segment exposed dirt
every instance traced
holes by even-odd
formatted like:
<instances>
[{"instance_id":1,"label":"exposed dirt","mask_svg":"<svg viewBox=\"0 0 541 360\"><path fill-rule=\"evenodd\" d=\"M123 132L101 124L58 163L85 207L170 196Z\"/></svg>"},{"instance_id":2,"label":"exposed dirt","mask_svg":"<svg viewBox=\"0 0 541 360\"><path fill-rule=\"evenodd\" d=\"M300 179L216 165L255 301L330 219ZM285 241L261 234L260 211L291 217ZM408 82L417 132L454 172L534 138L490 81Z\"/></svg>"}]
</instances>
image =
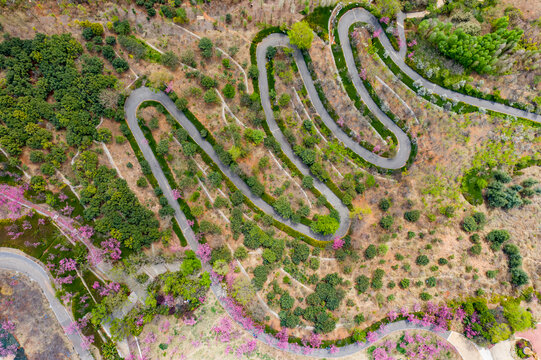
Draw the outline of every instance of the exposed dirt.
<instances>
[{"instance_id":1,"label":"exposed dirt","mask_svg":"<svg viewBox=\"0 0 541 360\"><path fill-rule=\"evenodd\" d=\"M74 350L57 320L41 290L38 285L25 276L11 272L0 270L0 319L13 321L16 328L13 334L24 349L28 359L34 360L80 359Z\"/></svg>"}]
</instances>

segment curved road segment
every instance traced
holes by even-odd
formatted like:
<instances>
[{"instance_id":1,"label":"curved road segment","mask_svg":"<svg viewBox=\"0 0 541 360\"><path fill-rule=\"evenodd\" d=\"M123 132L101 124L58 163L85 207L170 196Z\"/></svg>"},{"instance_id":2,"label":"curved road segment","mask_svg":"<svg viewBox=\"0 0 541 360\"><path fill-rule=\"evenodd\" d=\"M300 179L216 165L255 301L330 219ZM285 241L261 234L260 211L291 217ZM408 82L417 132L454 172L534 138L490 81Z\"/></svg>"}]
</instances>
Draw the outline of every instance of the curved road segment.
<instances>
[{"instance_id":1,"label":"curved road segment","mask_svg":"<svg viewBox=\"0 0 541 360\"><path fill-rule=\"evenodd\" d=\"M24 274L36 282L40 286L52 309L60 325L65 328L72 323L72 318L64 307L55 296L55 291L51 284L51 280L43 267L39 264L28 257L19 253L17 250L12 249L0 248L0 269L18 272ZM78 331L71 334L66 334L82 360L92 360L93 358L90 353L81 346L83 339Z\"/></svg>"},{"instance_id":2,"label":"curved road segment","mask_svg":"<svg viewBox=\"0 0 541 360\"><path fill-rule=\"evenodd\" d=\"M271 34L257 46L257 64L259 71L259 84L262 104L270 130L281 145L284 152L305 176L309 174L309 168L296 157L273 117L266 72L266 49L270 46L285 46L293 49L293 55L310 98L316 110L326 125L338 139L364 159L382 168L399 169L405 165L411 150L411 143L406 134L389 118L381 111L371 98L357 73L349 39L349 28L353 23L362 22L370 24L377 29L381 28L376 18L362 7L347 11L339 20L338 27L340 41L350 76L363 101L385 126L395 134L399 142L397 155L392 158L384 158L372 153L355 142L339 128L326 111L317 94L311 77L300 51L291 45L284 34ZM145 101L156 101L162 104L183 128L187 130L194 141L212 158L222 171L254 204L267 213L277 215L272 207L260 198L254 196L247 185L227 167L222 164L211 145L201 137L200 133L165 93L155 91L144 87L133 91L125 102L125 110L127 122L141 150L169 203L175 211L175 217L191 248L195 251L200 247L194 233L179 205L172 195L172 190L157 160L137 123L136 113L139 106ZM504 105L460 94L440 87L422 78L403 62L404 49L400 53L394 50L386 36L380 36L380 41L397 65L414 80L419 80L423 86L439 95L505 114L529 119L541 123L540 116ZM325 195L331 204L339 211L341 218L340 227L336 235L344 236L349 226L349 211L332 191L322 183L315 181L316 188ZM309 356L320 358L329 357L335 358L354 354L371 344L360 343L340 347L336 353L330 353L329 349L316 349ZM432 331L432 329L420 327L404 321L388 324L388 331L396 331L413 328L417 328ZM314 235L307 226L283 221L287 225L300 232L319 239L328 240L328 237ZM269 334L264 333L256 337L261 341L273 347L277 347L277 340ZM222 302L223 290L220 284L212 284L211 289ZM302 350L289 348L284 351L302 355ZM209 264L203 264L204 270L210 270ZM448 332L440 335L446 339L450 336Z\"/></svg>"},{"instance_id":3,"label":"curved road segment","mask_svg":"<svg viewBox=\"0 0 541 360\"><path fill-rule=\"evenodd\" d=\"M340 41L348 67L351 76L352 74L351 67L348 58L353 58L349 38L349 29L352 24L359 22L369 24L377 30L380 29L381 33L379 39L382 45L396 65L415 82L419 83L429 91L438 95L444 98L460 101L481 108L508 115L527 119L541 124L541 115L529 112L499 103L489 101L466 95L444 88L429 81L424 78L408 66L404 60L404 51L400 52L395 51L376 17L363 8L355 8L346 12L340 19L338 25L338 29ZM404 28L399 26L399 34L401 39L406 37L400 34L404 32Z\"/></svg>"},{"instance_id":4,"label":"curved road segment","mask_svg":"<svg viewBox=\"0 0 541 360\"><path fill-rule=\"evenodd\" d=\"M271 205L252 193L246 183L227 166L222 163L211 144L202 137L200 132L184 114L164 92L156 91L146 87L142 87L132 91L125 104L126 120L145 158L149 163L153 173L161 185L168 182L158 162L150 160L154 155L143 134L139 127L136 116L137 109L144 101L155 101L161 103L178 123L188 132L190 136L206 153L217 165L220 169L235 185L247 197L257 206L267 214L272 214L283 223L301 233L323 241L330 240L331 236L320 235L312 232L309 226L299 223L295 223L281 218ZM323 184L314 184L327 198L333 207L338 210L341 218L340 227L334 236L345 236L350 225L349 210L335 194ZM162 187L164 193L172 207L177 202L173 197L171 192ZM306 173L308 169L302 162Z\"/></svg>"}]
</instances>

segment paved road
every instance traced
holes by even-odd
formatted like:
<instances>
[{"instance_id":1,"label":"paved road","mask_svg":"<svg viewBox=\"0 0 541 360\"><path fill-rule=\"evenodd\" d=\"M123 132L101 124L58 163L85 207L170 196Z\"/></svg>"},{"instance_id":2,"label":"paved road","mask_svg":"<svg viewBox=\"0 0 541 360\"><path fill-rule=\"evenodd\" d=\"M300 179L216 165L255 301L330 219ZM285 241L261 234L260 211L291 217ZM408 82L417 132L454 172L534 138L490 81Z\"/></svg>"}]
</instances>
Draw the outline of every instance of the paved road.
<instances>
[{"instance_id":1,"label":"paved road","mask_svg":"<svg viewBox=\"0 0 541 360\"><path fill-rule=\"evenodd\" d=\"M445 98L456 100L475 106L504 114L531 120L535 122L541 123L541 115L518 109L498 103L489 101L466 95L444 88L429 81L418 74L405 63L403 55L399 52L395 51L376 17L363 8L355 8L347 12L340 18L338 26L340 40L346 61L348 57L352 57L348 33L349 27L353 24L359 22L370 24L376 29L381 29L382 33L378 38L394 63L407 75L414 81L416 81L429 91ZM403 32L405 28L398 26L399 31ZM400 35L401 39L404 36Z\"/></svg>"},{"instance_id":2,"label":"paved road","mask_svg":"<svg viewBox=\"0 0 541 360\"><path fill-rule=\"evenodd\" d=\"M398 147L397 154L392 158L385 158L373 153L356 142L339 127L327 112L319 97L306 64L300 51L291 45L287 36L283 34L271 34L258 45L257 52L257 63L259 71L259 86L263 108L265 112L267 122L271 130L282 146L283 151L294 161L301 171L309 171L307 167L294 155L288 142L281 132L274 118L270 101L267 79L266 62L266 49L270 46L281 46L293 48L293 56L311 101L319 116L335 137L368 162L383 168L392 169L399 169L405 165L409 156L411 149L410 141L406 134L389 118L379 108L370 97L357 72L349 43L349 38L346 27L346 40L340 39L343 47L348 46L343 53L349 52L349 59L346 55L346 61L349 73L363 101L388 129L394 133L398 140Z\"/></svg>"},{"instance_id":3,"label":"paved road","mask_svg":"<svg viewBox=\"0 0 541 360\"><path fill-rule=\"evenodd\" d=\"M55 291L51 285L51 280L43 267L35 261L17 250L8 248L0 248L0 268L5 270L16 271L24 274L38 283L49 303L60 325L65 328L72 323L71 317L64 307L55 296ZM70 335L68 333L67 336L82 360L92 360L93 358L88 351L83 349L81 345L83 340L79 332L76 332Z\"/></svg>"},{"instance_id":4,"label":"paved road","mask_svg":"<svg viewBox=\"0 0 541 360\"><path fill-rule=\"evenodd\" d=\"M266 49L270 46L287 46L293 49L293 55L311 100L322 119L337 138L366 160L382 168L397 169L405 165L411 150L411 143L405 133L389 118L377 106L372 100L357 73L349 40L349 26L359 21L369 23L380 29L377 19L364 9L353 9L344 14L340 20L338 26L340 41L350 76L363 101L388 129L395 134L399 142L396 156L392 158L385 158L375 155L355 142L338 127L326 111L318 96L301 53L290 45L286 35L271 34L257 46L257 64L259 71L259 82L262 105L271 131L281 145L284 152L295 164L304 175L309 174L309 169L293 153L289 144L281 132L273 116L266 74ZM136 114L137 109L142 102L151 100L160 102L208 155L213 159L220 168L235 184L238 188L260 208L267 213L277 215L272 207L252 194L245 183L220 162L211 145L203 139L196 128L174 104L165 93L153 91L147 88L139 88L132 93L125 103L125 111L128 124L164 194L175 211L175 217L191 248L195 251L199 245L191 228L177 201L173 198L172 191L158 162L137 123ZM399 67L414 80L424 81L423 85L436 93L468 103L503 113L539 121L539 116L516 109L463 95L442 88L428 82L412 71L403 61L399 52L395 51L385 36L381 36L380 40ZM349 211L334 194L322 183L316 181L316 188L324 194L332 205L339 211L342 219L338 235L345 234L349 225ZM352 344L338 349L336 353L331 354L328 349L317 349L310 356L319 358L348 356L365 348L370 344ZM432 331L433 329L415 325L404 321L399 321L388 326L387 332L397 331L414 328ZM309 228L301 224L285 223L298 231L320 239L324 237L314 235ZM269 345L277 347L275 338L265 333L256 338ZM223 303L223 290L219 284L212 284L211 289ZM290 348L284 350L292 353L301 354L301 349ZM443 333L441 337L448 339L451 333ZM208 270L208 265L204 263L204 269Z\"/></svg>"},{"instance_id":5,"label":"paved road","mask_svg":"<svg viewBox=\"0 0 541 360\"><path fill-rule=\"evenodd\" d=\"M125 104L125 110L127 122L145 158L149 163L151 169L171 206L179 203L174 199L166 178L161 168L137 123L136 112L140 104L145 101L156 101L162 104L178 123L188 132L190 136L208 155L219 167L222 172L257 206L266 213L272 215L283 223L301 233L319 240L330 240L332 236L325 236L312 232L309 226L282 219L275 211L273 207L252 193L246 183L228 167L223 164L210 143L203 138L198 130L184 114L163 91L157 92L149 88L142 87L132 91ZM323 193L334 208L338 210L341 218L340 228L333 236L342 236L346 235L350 222L348 209L335 194L322 183L317 183L317 187ZM278 131L273 134L276 136L282 133Z\"/></svg>"}]
</instances>

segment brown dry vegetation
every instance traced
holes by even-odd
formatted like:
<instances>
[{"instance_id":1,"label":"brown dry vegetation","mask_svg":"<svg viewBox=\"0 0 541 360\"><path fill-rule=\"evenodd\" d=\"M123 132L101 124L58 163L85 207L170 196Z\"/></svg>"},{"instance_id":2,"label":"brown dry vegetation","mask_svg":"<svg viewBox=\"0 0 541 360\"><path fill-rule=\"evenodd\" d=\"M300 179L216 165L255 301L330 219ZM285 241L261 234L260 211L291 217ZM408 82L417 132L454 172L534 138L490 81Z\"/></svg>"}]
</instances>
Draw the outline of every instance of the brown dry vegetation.
<instances>
[{"instance_id":1,"label":"brown dry vegetation","mask_svg":"<svg viewBox=\"0 0 541 360\"><path fill-rule=\"evenodd\" d=\"M80 359L57 320L38 284L32 281L28 277L0 269L0 319L12 321L15 325L14 335L19 343L24 349L28 359Z\"/></svg>"}]
</instances>

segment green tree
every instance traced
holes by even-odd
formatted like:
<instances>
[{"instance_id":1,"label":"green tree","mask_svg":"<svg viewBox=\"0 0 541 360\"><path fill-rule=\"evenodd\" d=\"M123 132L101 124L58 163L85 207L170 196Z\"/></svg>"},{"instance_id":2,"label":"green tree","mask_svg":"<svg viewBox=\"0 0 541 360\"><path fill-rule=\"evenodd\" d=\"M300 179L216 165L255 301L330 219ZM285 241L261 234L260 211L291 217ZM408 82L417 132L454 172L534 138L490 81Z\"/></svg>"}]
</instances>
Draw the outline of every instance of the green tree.
<instances>
[{"instance_id":1,"label":"green tree","mask_svg":"<svg viewBox=\"0 0 541 360\"><path fill-rule=\"evenodd\" d=\"M519 332L535 326L532 317L532 313L528 311L523 308L515 301L508 301L503 306L503 313L509 324L512 328L514 332Z\"/></svg>"},{"instance_id":2,"label":"green tree","mask_svg":"<svg viewBox=\"0 0 541 360\"><path fill-rule=\"evenodd\" d=\"M317 216L316 220L312 221L311 226L312 231L325 235L329 235L334 234L339 227L339 222L333 217L329 215L321 215Z\"/></svg>"},{"instance_id":3,"label":"green tree","mask_svg":"<svg viewBox=\"0 0 541 360\"><path fill-rule=\"evenodd\" d=\"M364 254L366 259L373 259L377 254L377 249L375 245L371 244L365 250Z\"/></svg>"},{"instance_id":4,"label":"green tree","mask_svg":"<svg viewBox=\"0 0 541 360\"><path fill-rule=\"evenodd\" d=\"M201 54L204 58L208 59L212 57L213 53L213 45L212 41L208 38L204 37L200 39L198 46L201 52Z\"/></svg>"},{"instance_id":5,"label":"green tree","mask_svg":"<svg viewBox=\"0 0 541 360\"><path fill-rule=\"evenodd\" d=\"M392 216L391 215L387 215L387 216L382 217L379 223L380 226L384 229L389 230L393 224L394 222L394 220Z\"/></svg>"},{"instance_id":6,"label":"green tree","mask_svg":"<svg viewBox=\"0 0 541 360\"><path fill-rule=\"evenodd\" d=\"M288 31L288 35L291 43L297 47L302 50L306 50L310 48L313 40L314 35L312 30L309 25L306 21L302 21L296 23L292 26L290 31Z\"/></svg>"},{"instance_id":7,"label":"green tree","mask_svg":"<svg viewBox=\"0 0 541 360\"><path fill-rule=\"evenodd\" d=\"M412 210L404 213L404 219L408 221L409 222L415 222L419 220L420 216L420 211L418 210Z\"/></svg>"},{"instance_id":8,"label":"green tree","mask_svg":"<svg viewBox=\"0 0 541 360\"><path fill-rule=\"evenodd\" d=\"M231 99L235 97L235 88L231 83L227 83L224 87L222 91L225 97L229 99Z\"/></svg>"},{"instance_id":9,"label":"green tree","mask_svg":"<svg viewBox=\"0 0 541 360\"><path fill-rule=\"evenodd\" d=\"M398 0L377 0L376 3L376 7L380 12L382 16L392 18L400 11L401 11L402 7L401 2Z\"/></svg>"},{"instance_id":10,"label":"green tree","mask_svg":"<svg viewBox=\"0 0 541 360\"><path fill-rule=\"evenodd\" d=\"M284 107L288 105L290 101L291 97L288 93L285 93L281 94L278 100L278 104L280 107Z\"/></svg>"}]
</instances>

